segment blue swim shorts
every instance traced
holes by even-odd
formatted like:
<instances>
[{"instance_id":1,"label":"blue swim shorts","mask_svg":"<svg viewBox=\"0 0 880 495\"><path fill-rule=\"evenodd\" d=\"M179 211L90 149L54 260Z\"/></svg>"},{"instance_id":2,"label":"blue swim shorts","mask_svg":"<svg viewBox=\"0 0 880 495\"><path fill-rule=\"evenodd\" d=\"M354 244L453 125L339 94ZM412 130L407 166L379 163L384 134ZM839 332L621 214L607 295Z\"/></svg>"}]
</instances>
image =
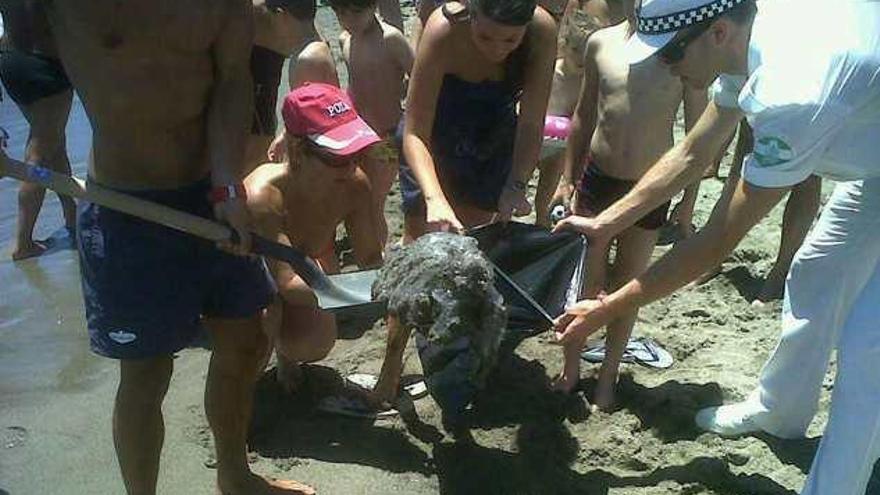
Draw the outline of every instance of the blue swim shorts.
<instances>
[{"instance_id":1,"label":"blue swim shorts","mask_svg":"<svg viewBox=\"0 0 880 495\"><path fill-rule=\"evenodd\" d=\"M275 292L274 283L262 259L234 256L218 250L213 243L88 202L82 202L79 209L77 240L79 249L82 284L91 348L96 354L117 359L141 359L174 353L187 346L199 335L202 317L231 318L251 317L267 306ZM205 180L175 190L126 191L131 195L203 217L212 218L213 212L207 196L211 186L209 180Z\"/></svg>"}]
</instances>

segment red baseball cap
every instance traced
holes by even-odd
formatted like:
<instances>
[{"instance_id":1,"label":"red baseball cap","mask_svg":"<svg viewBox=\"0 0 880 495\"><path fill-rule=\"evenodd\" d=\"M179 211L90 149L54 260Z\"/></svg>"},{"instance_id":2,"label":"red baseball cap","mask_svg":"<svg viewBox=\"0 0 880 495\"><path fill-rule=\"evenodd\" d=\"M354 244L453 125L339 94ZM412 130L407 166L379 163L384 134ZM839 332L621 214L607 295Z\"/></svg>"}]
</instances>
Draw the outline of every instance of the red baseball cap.
<instances>
[{"instance_id":1,"label":"red baseball cap","mask_svg":"<svg viewBox=\"0 0 880 495\"><path fill-rule=\"evenodd\" d=\"M304 137L330 153L341 156L352 155L381 140L374 130L359 116L347 94L338 87L322 83L307 83L289 92L285 98L282 109L282 115L287 132L294 136Z\"/></svg>"}]
</instances>

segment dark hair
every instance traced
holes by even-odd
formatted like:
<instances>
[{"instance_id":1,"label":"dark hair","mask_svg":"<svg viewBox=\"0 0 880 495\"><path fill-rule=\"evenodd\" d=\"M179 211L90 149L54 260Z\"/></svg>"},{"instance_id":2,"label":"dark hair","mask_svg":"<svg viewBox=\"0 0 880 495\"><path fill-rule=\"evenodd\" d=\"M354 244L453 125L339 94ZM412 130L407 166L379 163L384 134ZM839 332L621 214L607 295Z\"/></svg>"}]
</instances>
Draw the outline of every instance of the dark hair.
<instances>
[{"instance_id":1,"label":"dark hair","mask_svg":"<svg viewBox=\"0 0 880 495\"><path fill-rule=\"evenodd\" d=\"M334 9L347 9L358 10L375 9L378 0L328 0L327 3Z\"/></svg>"},{"instance_id":2,"label":"dark hair","mask_svg":"<svg viewBox=\"0 0 880 495\"><path fill-rule=\"evenodd\" d=\"M265 4L268 9L278 11L285 11L298 20L306 21L310 21L315 18L317 6L315 0L266 0Z\"/></svg>"},{"instance_id":3,"label":"dark hair","mask_svg":"<svg viewBox=\"0 0 880 495\"><path fill-rule=\"evenodd\" d=\"M471 0L467 3L472 12L478 12L498 23L513 26L522 26L528 24L533 18L535 9L537 5L536 0Z\"/></svg>"},{"instance_id":4,"label":"dark hair","mask_svg":"<svg viewBox=\"0 0 880 495\"><path fill-rule=\"evenodd\" d=\"M757 13L757 8L755 0L745 0L722 14L722 17L726 17L736 24L743 25L752 21Z\"/></svg>"}]
</instances>

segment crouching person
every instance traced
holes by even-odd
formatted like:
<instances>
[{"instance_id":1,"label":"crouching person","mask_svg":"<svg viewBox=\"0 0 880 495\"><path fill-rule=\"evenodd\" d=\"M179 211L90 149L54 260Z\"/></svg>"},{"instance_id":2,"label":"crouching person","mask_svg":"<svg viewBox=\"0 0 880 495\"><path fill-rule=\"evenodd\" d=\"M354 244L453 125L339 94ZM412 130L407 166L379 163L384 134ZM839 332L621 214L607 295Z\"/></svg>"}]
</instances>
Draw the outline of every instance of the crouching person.
<instances>
[{"instance_id":1,"label":"crouching person","mask_svg":"<svg viewBox=\"0 0 880 495\"><path fill-rule=\"evenodd\" d=\"M369 146L382 140L359 116L348 98L338 87L321 83L301 85L285 97L282 114L288 137L287 161L280 163L266 163L254 170L245 181L249 208L258 234L300 250L312 258L319 259L328 246L333 246L337 225L343 221L350 236L357 264L361 269L376 266L382 263L382 244L376 232L372 209L370 182L359 166ZM334 316L319 309L316 296L299 275L285 262L266 259L279 290L276 299L265 312L264 329L273 343L277 355L279 380L288 391L295 391L302 363L318 361L328 354L336 340L336 322Z\"/></svg>"}]
</instances>

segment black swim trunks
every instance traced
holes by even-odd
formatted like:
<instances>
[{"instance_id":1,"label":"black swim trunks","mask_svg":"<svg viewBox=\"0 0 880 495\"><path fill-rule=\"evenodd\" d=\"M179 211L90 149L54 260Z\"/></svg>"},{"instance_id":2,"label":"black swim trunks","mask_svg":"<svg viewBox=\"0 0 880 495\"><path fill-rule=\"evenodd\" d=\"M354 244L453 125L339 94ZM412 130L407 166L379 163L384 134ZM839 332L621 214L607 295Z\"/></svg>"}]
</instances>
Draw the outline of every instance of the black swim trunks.
<instances>
[{"instance_id":1,"label":"black swim trunks","mask_svg":"<svg viewBox=\"0 0 880 495\"><path fill-rule=\"evenodd\" d=\"M254 112L251 133L252 135L275 136L277 125L276 109L278 96L278 90L281 80L285 56L265 47L254 45L252 49L250 67L253 80L254 96Z\"/></svg>"},{"instance_id":2,"label":"black swim trunks","mask_svg":"<svg viewBox=\"0 0 880 495\"><path fill-rule=\"evenodd\" d=\"M577 207L579 212L589 211L596 216L628 193L635 186L636 181L615 178L603 173L592 157L588 157L587 164L577 187ZM647 230L655 230L660 228L667 222L667 213L671 202L666 202L637 221L634 225Z\"/></svg>"},{"instance_id":3,"label":"black swim trunks","mask_svg":"<svg viewBox=\"0 0 880 495\"><path fill-rule=\"evenodd\" d=\"M262 260L231 255L219 250L210 242L88 202L81 202L78 218L77 241L79 248L83 295L92 351L100 355L118 359L141 359L174 353L188 345L199 335L202 317L229 318L245 318L254 316L267 306L274 294L275 286ZM214 217L208 197L211 185L208 179L178 189L127 192L132 195L206 218Z\"/></svg>"},{"instance_id":4,"label":"black swim trunks","mask_svg":"<svg viewBox=\"0 0 880 495\"><path fill-rule=\"evenodd\" d=\"M12 100L21 106L27 106L41 99L72 89L72 87L63 67L58 59L36 54L23 52L16 50L10 50L0 53L0 78Z\"/></svg>"}]
</instances>

